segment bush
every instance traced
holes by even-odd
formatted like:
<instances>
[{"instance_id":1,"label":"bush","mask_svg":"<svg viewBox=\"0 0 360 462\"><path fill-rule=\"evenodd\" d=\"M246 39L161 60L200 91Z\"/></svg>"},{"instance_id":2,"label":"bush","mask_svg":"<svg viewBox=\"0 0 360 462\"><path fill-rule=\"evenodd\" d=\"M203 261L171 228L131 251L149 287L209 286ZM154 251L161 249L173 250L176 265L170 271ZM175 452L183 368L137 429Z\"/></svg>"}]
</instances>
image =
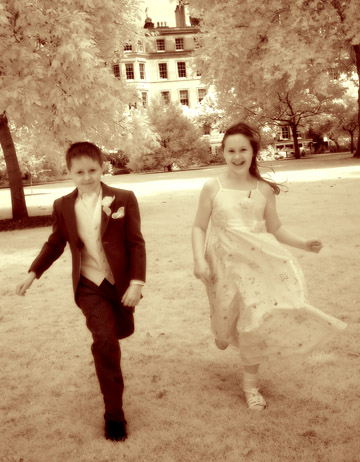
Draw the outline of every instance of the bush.
<instances>
[{"instance_id":1,"label":"bush","mask_svg":"<svg viewBox=\"0 0 360 462\"><path fill-rule=\"evenodd\" d=\"M222 152L217 150L216 154L212 155L210 155L209 162L210 164L215 165L221 165L225 164L225 160L223 155Z\"/></svg>"},{"instance_id":2,"label":"bush","mask_svg":"<svg viewBox=\"0 0 360 462\"><path fill-rule=\"evenodd\" d=\"M270 145L265 149L261 149L259 152L257 157L259 161L268 161L275 160L276 158L276 151L274 147Z\"/></svg>"},{"instance_id":3,"label":"bush","mask_svg":"<svg viewBox=\"0 0 360 462\"><path fill-rule=\"evenodd\" d=\"M338 152L345 152L350 151L350 146L340 145L338 147L332 144L332 145L329 146L329 152L335 153Z\"/></svg>"},{"instance_id":4,"label":"bush","mask_svg":"<svg viewBox=\"0 0 360 462\"><path fill-rule=\"evenodd\" d=\"M183 168L195 163L209 162L209 146L208 142L202 139L202 133L186 115L183 107L178 104L170 103L166 105L161 102L153 101L148 108L148 115L155 132L159 135L160 148L156 149L152 157L154 166L158 168L163 168L175 162L177 165L181 165Z\"/></svg>"},{"instance_id":5,"label":"bush","mask_svg":"<svg viewBox=\"0 0 360 462\"><path fill-rule=\"evenodd\" d=\"M110 161L104 161L103 164L103 173L105 174L112 175L114 171L113 165L112 165Z\"/></svg>"},{"instance_id":6,"label":"bush","mask_svg":"<svg viewBox=\"0 0 360 462\"><path fill-rule=\"evenodd\" d=\"M116 150L112 151L109 151L104 153L104 161L106 161L110 162L113 167L118 169L125 168L129 160L128 156L124 154L124 152L120 150Z\"/></svg>"}]
</instances>

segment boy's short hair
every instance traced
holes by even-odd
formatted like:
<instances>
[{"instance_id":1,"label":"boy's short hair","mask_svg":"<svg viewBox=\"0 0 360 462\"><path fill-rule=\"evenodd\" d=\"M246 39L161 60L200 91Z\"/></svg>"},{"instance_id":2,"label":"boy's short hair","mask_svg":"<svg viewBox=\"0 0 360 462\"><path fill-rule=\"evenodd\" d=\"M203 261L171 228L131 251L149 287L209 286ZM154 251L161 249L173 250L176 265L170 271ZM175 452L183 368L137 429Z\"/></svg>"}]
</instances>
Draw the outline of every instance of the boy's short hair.
<instances>
[{"instance_id":1,"label":"boy's short hair","mask_svg":"<svg viewBox=\"0 0 360 462\"><path fill-rule=\"evenodd\" d=\"M99 163L101 167L103 163L102 151L94 144L89 142L76 142L71 145L68 149L65 156L66 160L66 167L70 170L73 159L83 157L83 156L88 157Z\"/></svg>"}]
</instances>

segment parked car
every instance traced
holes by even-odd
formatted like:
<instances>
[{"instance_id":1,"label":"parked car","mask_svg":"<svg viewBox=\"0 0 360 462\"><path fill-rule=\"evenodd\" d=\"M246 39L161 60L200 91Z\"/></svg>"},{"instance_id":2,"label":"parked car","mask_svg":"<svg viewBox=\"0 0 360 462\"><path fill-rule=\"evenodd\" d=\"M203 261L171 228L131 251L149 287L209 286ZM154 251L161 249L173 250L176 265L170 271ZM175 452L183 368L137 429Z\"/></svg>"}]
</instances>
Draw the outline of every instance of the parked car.
<instances>
[{"instance_id":1,"label":"parked car","mask_svg":"<svg viewBox=\"0 0 360 462\"><path fill-rule=\"evenodd\" d=\"M172 172L173 171L181 170L181 169L178 165L178 164L174 162L170 164L164 166L164 171Z\"/></svg>"},{"instance_id":2,"label":"parked car","mask_svg":"<svg viewBox=\"0 0 360 462\"><path fill-rule=\"evenodd\" d=\"M295 157L294 154L294 152L289 150L280 150L275 153L275 159L279 160L280 159L291 159Z\"/></svg>"}]
</instances>

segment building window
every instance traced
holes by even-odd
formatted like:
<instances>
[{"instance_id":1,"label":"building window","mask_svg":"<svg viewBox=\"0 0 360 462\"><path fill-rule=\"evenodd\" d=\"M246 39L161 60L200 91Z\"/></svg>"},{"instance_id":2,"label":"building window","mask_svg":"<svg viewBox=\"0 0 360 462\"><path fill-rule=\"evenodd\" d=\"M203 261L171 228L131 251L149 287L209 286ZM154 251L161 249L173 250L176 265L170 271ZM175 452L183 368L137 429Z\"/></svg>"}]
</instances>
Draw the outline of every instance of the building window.
<instances>
[{"instance_id":1,"label":"building window","mask_svg":"<svg viewBox=\"0 0 360 462\"><path fill-rule=\"evenodd\" d=\"M134 67L133 63L126 63L125 65L126 75L126 79L129 80L134 80Z\"/></svg>"},{"instance_id":2,"label":"building window","mask_svg":"<svg viewBox=\"0 0 360 462\"><path fill-rule=\"evenodd\" d=\"M177 63L178 73L178 77L181 78L186 78L186 63L184 62L179 62Z\"/></svg>"},{"instance_id":3,"label":"building window","mask_svg":"<svg viewBox=\"0 0 360 462\"><path fill-rule=\"evenodd\" d=\"M189 97L188 90L180 90L180 103L183 105L189 106Z\"/></svg>"},{"instance_id":4,"label":"building window","mask_svg":"<svg viewBox=\"0 0 360 462\"><path fill-rule=\"evenodd\" d=\"M124 51L132 51L132 45L130 44L126 44L124 47Z\"/></svg>"},{"instance_id":5,"label":"building window","mask_svg":"<svg viewBox=\"0 0 360 462\"><path fill-rule=\"evenodd\" d=\"M169 104L170 102L170 92L168 91L162 91L161 94L162 99L164 103L165 104Z\"/></svg>"},{"instance_id":6,"label":"building window","mask_svg":"<svg viewBox=\"0 0 360 462\"><path fill-rule=\"evenodd\" d=\"M203 89L199 88L198 91L198 100L200 104L201 102L204 98L205 97L207 92L206 89Z\"/></svg>"},{"instance_id":7,"label":"building window","mask_svg":"<svg viewBox=\"0 0 360 462\"><path fill-rule=\"evenodd\" d=\"M163 39L160 39L156 40L157 51L165 51L165 40Z\"/></svg>"},{"instance_id":8,"label":"building window","mask_svg":"<svg viewBox=\"0 0 360 462\"><path fill-rule=\"evenodd\" d=\"M114 64L113 67L113 72L116 78L120 78L120 65L118 64Z\"/></svg>"},{"instance_id":9,"label":"building window","mask_svg":"<svg viewBox=\"0 0 360 462\"><path fill-rule=\"evenodd\" d=\"M139 40L138 43L138 51L143 52L144 50L143 42Z\"/></svg>"},{"instance_id":10,"label":"building window","mask_svg":"<svg viewBox=\"0 0 360 462\"><path fill-rule=\"evenodd\" d=\"M204 123L203 128L204 135L210 135L211 131L211 124L208 123Z\"/></svg>"},{"instance_id":11,"label":"building window","mask_svg":"<svg viewBox=\"0 0 360 462\"><path fill-rule=\"evenodd\" d=\"M339 80L340 76L340 72L338 68L330 68L329 72L330 78L330 79L335 80Z\"/></svg>"},{"instance_id":12,"label":"building window","mask_svg":"<svg viewBox=\"0 0 360 462\"><path fill-rule=\"evenodd\" d=\"M167 68L167 64L165 63L159 63L159 74L161 79L167 79L168 77Z\"/></svg>"},{"instance_id":13,"label":"building window","mask_svg":"<svg viewBox=\"0 0 360 462\"><path fill-rule=\"evenodd\" d=\"M281 128L281 133L282 139L289 139L289 130L288 126L284 126L282 127Z\"/></svg>"},{"instance_id":14,"label":"building window","mask_svg":"<svg viewBox=\"0 0 360 462\"><path fill-rule=\"evenodd\" d=\"M175 49L178 50L183 50L184 48L184 42L183 38L176 38L175 41Z\"/></svg>"},{"instance_id":15,"label":"building window","mask_svg":"<svg viewBox=\"0 0 360 462\"><path fill-rule=\"evenodd\" d=\"M139 70L140 78L141 80L145 80L145 64L143 63L139 63Z\"/></svg>"},{"instance_id":16,"label":"building window","mask_svg":"<svg viewBox=\"0 0 360 462\"><path fill-rule=\"evenodd\" d=\"M141 92L142 105L145 107L147 106L147 92Z\"/></svg>"}]
</instances>

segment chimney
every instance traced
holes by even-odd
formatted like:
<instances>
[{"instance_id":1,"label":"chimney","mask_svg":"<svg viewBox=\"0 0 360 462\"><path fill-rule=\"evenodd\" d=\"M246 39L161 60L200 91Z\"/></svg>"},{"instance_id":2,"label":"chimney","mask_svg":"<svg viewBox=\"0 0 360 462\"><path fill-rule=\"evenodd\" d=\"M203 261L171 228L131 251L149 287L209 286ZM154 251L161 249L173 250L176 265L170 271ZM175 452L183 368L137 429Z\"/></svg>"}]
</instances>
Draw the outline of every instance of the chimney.
<instances>
[{"instance_id":1,"label":"chimney","mask_svg":"<svg viewBox=\"0 0 360 462\"><path fill-rule=\"evenodd\" d=\"M176 27L184 27L186 26L185 17L185 9L182 1L180 4L176 7L175 14L176 23Z\"/></svg>"},{"instance_id":2,"label":"chimney","mask_svg":"<svg viewBox=\"0 0 360 462\"><path fill-rule=\"evenodd\" d=\"M145 29L149 28L150 29L154 28L154 24L151 19L152 18L148 18L148 16L145 21L144 27Z\"/></svg>"}]
</instances>

